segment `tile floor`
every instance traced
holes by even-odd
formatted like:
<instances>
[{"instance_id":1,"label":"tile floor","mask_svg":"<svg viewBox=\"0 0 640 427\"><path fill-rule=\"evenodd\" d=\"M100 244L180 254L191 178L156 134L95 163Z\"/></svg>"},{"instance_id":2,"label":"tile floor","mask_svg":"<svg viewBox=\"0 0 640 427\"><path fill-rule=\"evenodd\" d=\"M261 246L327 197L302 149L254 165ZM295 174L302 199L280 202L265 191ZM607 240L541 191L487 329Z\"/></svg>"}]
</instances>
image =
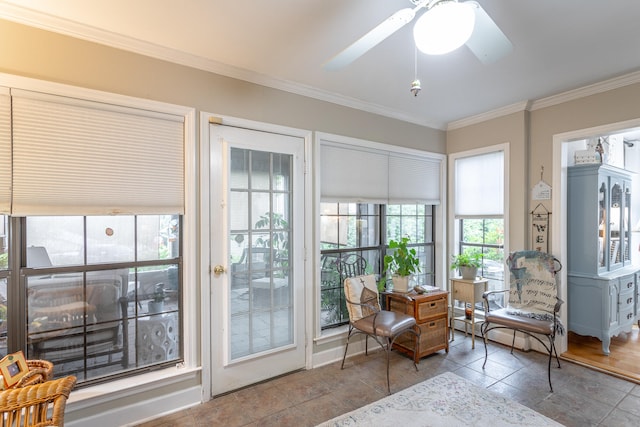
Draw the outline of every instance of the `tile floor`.
<instances>
[{"instance_id":1,"label":"tile floor","mask_svg":"<svg viewBox=\"0 0 640 427\"><path fill-rule=\"evenodd\" d=\"M562 369L552 366L553 394L549 391L546 372L547 357L539 353L515 351L511 356L508 347L490 343L488 365L483 372L484 349L481 341L473 351L470 338L458 332L448 354L442 351L422 359L417 373L409 359L393 351L391 359L391 389L395 392L446 371L451 371L479 385L507 396L567 426L611 426L619 427L640 425L640 386L566 361L561 361ZM294 373L222 396L200 405L139 425L143 427L196 426L312 426L386 396L385 358L383 353L377 352L348 358L343 371L339 362L311 370Z\"/></svg>"}]
</instances>

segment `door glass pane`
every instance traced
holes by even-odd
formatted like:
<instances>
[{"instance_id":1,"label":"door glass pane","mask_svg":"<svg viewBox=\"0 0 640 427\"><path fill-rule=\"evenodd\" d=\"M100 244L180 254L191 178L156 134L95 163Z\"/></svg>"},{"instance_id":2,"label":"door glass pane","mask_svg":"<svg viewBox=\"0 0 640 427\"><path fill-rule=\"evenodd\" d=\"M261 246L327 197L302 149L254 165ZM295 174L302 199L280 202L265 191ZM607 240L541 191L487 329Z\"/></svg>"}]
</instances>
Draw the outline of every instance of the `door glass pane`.
<instances>
[{"instance_id":1,"label":"door glass pane","mask_svg":"<svg viewBox=\"0 0 640 427\"><path fill-rule=\"evenodd\" d=\"M290 157L278 154L233 148L237 157L247 158L251 166L246 195L251 205L243 204L244 197L236 197L237 190L231 189L229 212L230 217L247 217L249 222L249 227L232 228L239 223L230 220L229 251L232 261L231 265L229 301L230 311L229 324L230 356L232 360L271 350L293 343L293 289L290 282L289 265L289 221L291 206ZM273 191L275 181L279 181L277 196ZM277 165L277 178L272 172L273 164ZM239 172L231 169L230 174L239 176Z\"/></svg>"},{"instance_id":2,"label":"door glass pane","mask_svg":"<svg viewBox=\"0 0 640 427\"><path fill-rule=\"evenodd\" d=\"M250 156L251 162L251 183L250 185L253 190L269 190L270 186L270 154L266 152L253 151Z\"/></svg>"},{"instance_id":3,"label":"door glass pane","mask_svg":"<svg viewBox=\"0 0 640 427\"><path fill-rule=\"evenodd\" d=\"M283 154L274 154L273 159L273 190L280 191L288 191L289 187L291 172L291 156Z\"/></svg>"},{"instance_id":4,"label":"door glass pane","mask_svg":"<svg viewBox=\"0 0 640 427\"><path fill-rule=\"evenodd\" d=\"M232 148L230 151L230 181L230 187L234 189L244 189L248 188L249 164L248 154L245 150L241 150Z\"/></svg>"}]
</instances>

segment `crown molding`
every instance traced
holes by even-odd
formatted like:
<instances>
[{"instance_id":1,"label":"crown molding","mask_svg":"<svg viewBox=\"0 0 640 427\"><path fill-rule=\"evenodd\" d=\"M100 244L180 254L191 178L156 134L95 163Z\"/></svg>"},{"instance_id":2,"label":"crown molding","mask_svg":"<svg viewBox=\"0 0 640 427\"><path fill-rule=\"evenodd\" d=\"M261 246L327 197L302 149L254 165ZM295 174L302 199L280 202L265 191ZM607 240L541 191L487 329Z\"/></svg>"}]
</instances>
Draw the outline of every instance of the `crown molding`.
<instances>
[{"instance_id":1,"label":"crown molding","mask_svg":"<svg viewBox=\"0 0 640 427\"><path fill-rule=\"evenodd\" d=\"M518 112L525 111L529 108L530 103L526 101L516 103L483 113L458 120L449 123L446 130L449 131L461 128L493 119Z\"/></svg>"},{"instance_id":2,"label":"crown molding","mask_svg":"<svg viewBox=\"0 0 640 427\"><path fill-rule=\"evenodd\" d=\"M540 99L520 102L448 123L435 122L397 110L287 80L279 79L174 49L167 48L162 46L50 15L10 3L0 1L0 18L22 24L158 59L271 88L394 119L438 130L453 130L522 111L533 111L630 85L640 82L640 71L635 72Z\"/></svg>"},{"instance_id":3,"label":"crown molding","mask_svg":"<svg viewBox=\"0 0 640 427\"><path fill-rule=\"evenodd\" d=\"M630 73L600 82L547 97L535 100L518 103L503 107L477 115L451 122L447 125L447 131L453 130L482 122L520 111L532 111L557 105L596 94L605 92L638 83L640 83L640 71Z\"/></svg>"},{"instance_id":4,"label":"crown molding","mask_svg":"<svg viewBox=\"0 0 640 427\"><path fill-rule=\"evenodd\" d=\"M605 92L623 87L640 82L640 71L636 71L631 73L616 77L600 82L558 94L536 100L531 103L530 111L532 111L556 105L596 94Z\"/></svg>"},{"instance_id":5,"label":"crown molding","mask_svg":"<svg viewBox=\"0 0 640 427\"><path fill-rule=\"evenodd\" d=\"M37 11L18 6L11 3L0 2L0 18L22 24L127 51L232 78L315 99L370 113L440 130L444 130L446 124L431 122L422 117L411 115L376 104L322 90L295 82L276 78L241 68L232 66L199 56L97 28L84 24L67 20Z\"/></svg>"}]
</instances>

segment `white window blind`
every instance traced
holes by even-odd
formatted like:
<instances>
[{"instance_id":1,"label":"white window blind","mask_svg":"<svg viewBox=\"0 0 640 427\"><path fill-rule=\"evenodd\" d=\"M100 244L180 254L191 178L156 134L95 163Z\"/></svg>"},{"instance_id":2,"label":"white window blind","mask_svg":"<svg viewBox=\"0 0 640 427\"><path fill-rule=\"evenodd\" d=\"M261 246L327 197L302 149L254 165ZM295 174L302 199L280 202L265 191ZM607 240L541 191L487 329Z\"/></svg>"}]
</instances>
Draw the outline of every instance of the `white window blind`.
<instances>
[{"instance_id":1,"label":"white window blind","mask_svg":"<svg viewBox=\"0 0 640 427\"><path fill-rule=\"evenodd\" d=\"M328 202L388 203L388 153L358 147L345 145L340 147L335 145L322 144L320 160L321 186L321 200Z\"/></svg>"},{"instance_id":2,"label":"white window blind","mask_svg":"<svg viewBox=\"0 0 640 427\"><path fill-rule=\"evenodd\" d=\"M425 204L434 205L440 203L440 163L438 160L415 157L403 156L396 154L392 154L389 158L389 204Z\"/></svg>"},{"instance_id":3,"label":"white window blind","mask_svg":"<svg viewBox=\"0 0 640 427\"><path fill-rule=\"evenodd\" d=\"M11 161L11 103L9 89L4 87L0 87L0 214L10 214L11 210L11 178L12 174Z\"/></svg>"},{"instance_id":4,"label":"white window blind","mask_svg":"<svg viewBox=\"0 0 640 427\"><path fill-rule=\"evenodd\" d=\"M424 157L353 145L322 141L320 148L321 198L322 202L347 202L392 204L440 204L440 159Z\"/></svg>"},{"instance_id":5,"label":"white window blind","mask_svg":"<svg viewBox=\"0 0 640 427\"><path fill-rule=\"evenodd\" d=\"M12 89L13 105L13 215L84 215L125 213L130 214L184 214L184 118L180 116Z\"/></svg>"},{"instance_id":6,"label":"white window blind","mask_svg":"<svg viewBox=\"0 0 640 427\"><path fill-rule=\"evenodd\" d=\"M455 217L481 217L502 216L504 212L504 151L498 151L490 153L456 159L454 177Z\"/></svg>"}]
</instances>

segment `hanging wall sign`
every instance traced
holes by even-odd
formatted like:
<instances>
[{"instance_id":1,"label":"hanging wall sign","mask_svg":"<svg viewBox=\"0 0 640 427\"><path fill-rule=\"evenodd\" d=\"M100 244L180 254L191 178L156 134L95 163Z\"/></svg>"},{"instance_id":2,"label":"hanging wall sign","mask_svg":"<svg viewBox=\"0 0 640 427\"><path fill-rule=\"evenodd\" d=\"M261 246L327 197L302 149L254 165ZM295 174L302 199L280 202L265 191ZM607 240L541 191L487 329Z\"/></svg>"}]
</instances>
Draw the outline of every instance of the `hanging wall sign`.
<instances>
[{"instance_id":1,"label":"hanging wall sign","mask_svg":"<svg viewBox=\"0 0 640 427\"><path fill-rule=\"evenodd\" d=\"M543 177L544 167L541 165L540 180L533 188L532 191L532 200L551 200L551 186L545 182L544 183Z\"/></svg>"},{"instance_id":2,"label":"hanging wall sign","mask_svg":"<svg viewBox=\"0 0 640 427\"><path fill-rule=\"evenodd\" d=\"M532 228L531 237L532 241L531 246L534 250L542 252L548 252L549 221L550 212L541 204L538 204L536 208L531 212L532 218Z\"/></svg>"},{"instance_id":3,"label":"hanging wall sign","mask_svg":"<svg viewBox=\"0 0 640 427\"><path fill-rule=\"evenodd\" d=\"M532 191L532 200L551 200L551 186L543 181L539 181L534 187Z\"/></svg>"}]
</instances>

